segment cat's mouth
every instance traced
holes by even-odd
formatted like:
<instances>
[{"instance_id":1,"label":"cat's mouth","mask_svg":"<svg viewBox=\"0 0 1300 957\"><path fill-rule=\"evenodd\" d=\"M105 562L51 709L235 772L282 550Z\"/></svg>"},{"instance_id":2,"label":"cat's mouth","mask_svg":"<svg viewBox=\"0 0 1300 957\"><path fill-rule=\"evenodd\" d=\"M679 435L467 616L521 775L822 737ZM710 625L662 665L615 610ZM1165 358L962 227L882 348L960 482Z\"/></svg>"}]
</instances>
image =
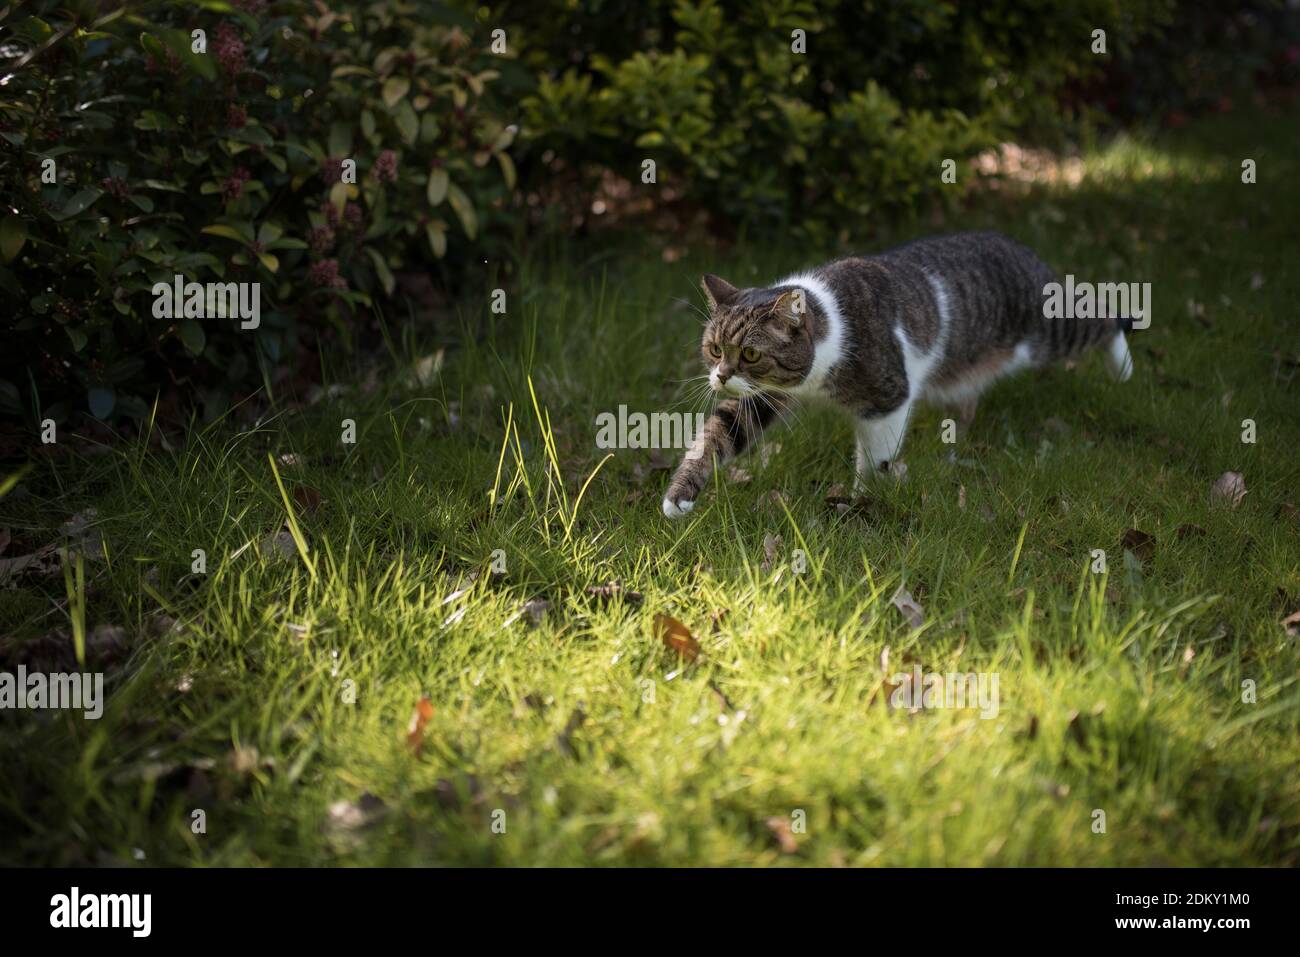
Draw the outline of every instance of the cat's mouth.
<instances>
[{"instance_id":1,"label":"cat's mouth","mask_svg":"<svg viewBox=\"0 0 1300 957\"><path fill-rule=\"evenodd\" d=\"M758 391L753 385L738 377L733 377L724 383L714 385L714 390L721 394L736 397L743 397L751 395Z\"/></svg>"}]
</instances>

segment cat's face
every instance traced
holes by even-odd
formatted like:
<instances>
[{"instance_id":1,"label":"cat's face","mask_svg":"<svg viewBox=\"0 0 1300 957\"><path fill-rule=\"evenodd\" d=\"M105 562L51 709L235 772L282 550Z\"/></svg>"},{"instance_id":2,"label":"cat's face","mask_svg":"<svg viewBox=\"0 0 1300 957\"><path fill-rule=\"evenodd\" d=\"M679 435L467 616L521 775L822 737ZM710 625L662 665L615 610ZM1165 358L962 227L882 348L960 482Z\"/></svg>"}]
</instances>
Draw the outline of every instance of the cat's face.
<instances>
[{"instance_id":1,"label":"cat's face","mask_svg":"<svg viewBox=\"0 0 1300 957\"><path fill-rule=\"evenodd\" d=\"M709 371L710 386L717 392L735 396L744 396L763 391L786 391L802 382L810 370L813 358L813 343L808 321L810 310L805 291L797 287L785 286L768 289L738 289L716 276L705 275L702 285L708 300L709 316L702 338L702 356Z\"/></svg>"}]
</instances>

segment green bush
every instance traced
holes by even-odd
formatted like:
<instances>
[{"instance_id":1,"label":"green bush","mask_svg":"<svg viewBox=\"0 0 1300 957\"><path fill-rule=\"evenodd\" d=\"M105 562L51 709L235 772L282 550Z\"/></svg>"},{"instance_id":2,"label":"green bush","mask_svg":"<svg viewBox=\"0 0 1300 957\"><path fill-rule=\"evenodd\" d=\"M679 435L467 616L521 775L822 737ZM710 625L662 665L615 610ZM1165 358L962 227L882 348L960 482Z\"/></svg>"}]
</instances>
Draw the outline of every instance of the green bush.
<instances>
[{"instance_id":1,"label":"green bush","mask_svg":"<svg viewBox=\"0 0 1300 957\"><path fill-rule=\"evenodd\" d=\"M0 354L0 411L36 420L86 409L97 416L142 415L161 386L195 400L202 392L222 396L265 380L304 335L336 329L346 343L359 311L395 289L394 272L425 269L444 256L452 273L490 250L508 217L500 207L516 183L508 148L515 132L493 107L493 90L507 61L489 53L486 31L456 11L419 3L317 4L258 0L131 4L115 9L85 0L79 3L37 2L7 13L0 74L10 74L0 104L0 306L13 347ZM153 288L179 273L192 282L259 282L261 326L247 331L231 319L155 318ZM355 161L355 184L342 182L344 160ZM205 31L206 49L196 53L195 30Z\"/></svg>"},{"instance_id":2,"label":"green bush","mask_svg":"<svg viewBox=\"0 0 1300 957\"><path fill-rule=\"evenodd\" d=\"M1110 56L1138 42L1167 16L1172 0L1090 0L1046 7L1032 0L993 0L979 3L908 0L862 4L772 0L726 3L719 0L649 0L637 3L585 0L549 3L532 1L509 4L504 18L520 23L521 59L538 74L538 91L524 101L526 137L532 152L591 159L591 179L608 166L638 185L642 160L655 159L659 186L672 185L728 221L775 226L819 238L860 233L868 219L905 215L944 195L939 173L943 159L962 161L1013 131L1057 129L1062 122L1056 96L1066 83L1097 71L1110 61L1091 52L1092 30L1105 28ZM794 52L795 30L805 31L806 52Z\"/></svg>"}]
</instances>

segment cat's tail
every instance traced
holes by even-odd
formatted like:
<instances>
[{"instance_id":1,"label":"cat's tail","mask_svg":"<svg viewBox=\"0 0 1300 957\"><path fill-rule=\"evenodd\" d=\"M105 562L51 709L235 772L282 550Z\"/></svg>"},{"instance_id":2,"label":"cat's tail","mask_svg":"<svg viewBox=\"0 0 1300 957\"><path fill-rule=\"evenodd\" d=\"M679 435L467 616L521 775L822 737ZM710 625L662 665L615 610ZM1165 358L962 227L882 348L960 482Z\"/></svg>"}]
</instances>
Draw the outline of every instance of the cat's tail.
<instances>
[{"instance_id":1,"label":"cat's tail","mask_svg":"<svg viewBox=\"0 0 1300 957\"><path fill-rule=\"evenodd\" d=\"M1115 319L1118 329L1110 340L1107 355L1107 365L1111 374L1117 382L1125 382L1131 377L1133 370L1133 359L1124 334L1132 330L1132 320L1128 318Z\"/></svg>"},{"instance_id":2,"label":"cat's tail","mask_svg":"<svg viewBox=\"0 0 1300 957\"><path fill-rule=\"evenodd\" d=\"M1075 358L1088 349L1105 346L1107 366L1115 380L1122 382L1130 379L1133 369L1133 360L1124 334L1132 330L1132 320L1128 318L1056 318L1046 320L1043 346L1051 360L1062 360Z\"/></svg>"}]
</instances>

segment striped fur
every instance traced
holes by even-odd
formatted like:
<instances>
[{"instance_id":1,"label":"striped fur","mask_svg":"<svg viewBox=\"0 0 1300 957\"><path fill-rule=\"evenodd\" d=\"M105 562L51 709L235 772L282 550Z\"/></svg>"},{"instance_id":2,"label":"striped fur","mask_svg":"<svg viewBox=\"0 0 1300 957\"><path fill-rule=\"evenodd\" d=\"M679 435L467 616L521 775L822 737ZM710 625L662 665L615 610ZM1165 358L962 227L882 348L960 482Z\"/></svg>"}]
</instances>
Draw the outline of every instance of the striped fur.
<instances>
[{"instance_id":1,"label":"striped fur","mask_svg":"<svg viewBox=\"0 0 1300 957\"><path fill-rule=\"evenodd\" d=\"M1058 277L1030 249L996 232L976 232L919 240L873 256L851 256L790 277L770 287L739 289L712 275L703 278L710 316L700 345L713 388L726 396L670 483L662 508L672 518L688 512L716 466L749 448L791 399L825 399L847 411L856 420L858 481L886 468L899 452L913 405L919 401L955 404L967 410L992 382L1015 371L1077 356L1087 349L1105 345L1112 373L1122 381L1132 373L1132 359L1124 337L1125 321L1112 319L1044 318L1044 289Z\"/></svg>"}]
</instances>

